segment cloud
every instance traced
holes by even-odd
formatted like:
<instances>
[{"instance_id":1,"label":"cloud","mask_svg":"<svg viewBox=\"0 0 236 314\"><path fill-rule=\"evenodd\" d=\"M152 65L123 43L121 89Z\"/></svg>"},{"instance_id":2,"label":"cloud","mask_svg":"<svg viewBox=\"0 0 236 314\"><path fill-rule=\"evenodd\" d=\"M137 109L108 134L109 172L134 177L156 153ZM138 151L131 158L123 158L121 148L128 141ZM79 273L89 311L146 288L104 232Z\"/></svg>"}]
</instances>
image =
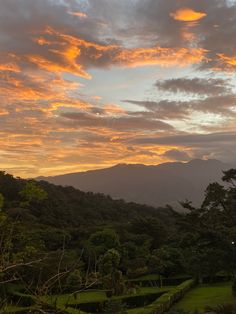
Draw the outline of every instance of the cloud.
<instances>
[{"instance_id":1,"label":"cloud","mask_svg":"<svg viewBox=\"0 0 236 314\"><path fill-rule=\"evenodd\" d=\"M199 12L192 10L194 9L188 8L182 8L172 13L170 13L170 15L174 20L186 22L190 22L197 21L205 17L206 17L207 14L203 12Z\"/></svg>"},{"instance_id":2,"label":"cloud","mask_svg":"<svg viewBox=\"0 0 236 314\"><path fill-rule=\"evenodd\" d=\"M186 151L191 152L191 158L210 158L223 160L223 161L228 163L235 164L236 156L234 148L236 144L236 132L223 132L221 133L195 134L182 134L170 136L148 137L137 138L130 141L130 145L138 145L150 147L161 146L168 147L182 147L182 150Z\"/></svg>"},{"instance_id":3,"label":"cloud","mask_svg":"<svg viewBox=\"0 0 236 314\"><path fill-rule=\"evenodd\" d=\"M233 77L226 77L225 71L236 71L235 42L236 7L223 0L204 1L183 0L137 0L133 1L97 0L78 1L68 0L0 0L0 99L1 103L0 116L0 160L2 168L8 169L25 176L29 171L35 175L39 172L46 174L78 170L78 164L84 170L124 162L156 163L185 157L184 152L192 156L235 156L232 148L235 143L231 137L235 129L235 94L233 86ZM93 75L100 75L95 81L102 80L114 67L119 68L118 75L141 88L137 96L132 89L119 97L127 99L126 104L115 101L107 85L108 94L97 92L92 96ZM151 77L156 81L158 77L165 78L167 74L168 79L162 79L155 83L155 91L149 88ZM215 140L213 134L207 135L192 134L196 132L218 132ZM133 67L147 67L145 79L143 73ZM181 77L194 70L195 78ZM115 81L108 84L116 84L113 74L108 78ZM232 132L220 136L224 129ZM178 67L179 78L173 78ZM168 67L173 69L164 70L160 67ZM215 70L218 76L211 75ZM138 97L133 100L133 94ZM134 111L131 104L136 106ZM145 85L149 89L145 92Z\"/></svg>"},{"instance_id":4,"label":"cloud","mask_svg":"<svg viewBox=\"0 0 236 314\"><path fill-rule=\"evenodd\" d=\"M75 16L81 18L87 18L87 14L83 12L77 11L76 12L68 11L68 15L69 14L73 16Z\"/></svg>"},{"instance_id":5,"label":"cloud","mask_svg":"<svg viewBox=\"0 0 236 314\"><path fill-rule=\"evenodd\" d=\"M167 151L161 156L166 157L171 160L178 161L187 161L191 159L191 158L186 151L181 151L177 149L172 149Z\"/></svg>"},{"instance_id":6,"label":"cloud","mask_svg":"<svg viewBox=\"0 0 236 314\"><path fill-rule=\"evenodd\" d=\"M234 132L226 132L224 133L201 134L184 134L160 137L146 137L133 140L132 143L139 144L147 144L170 145L181 145L185 146L192 145L200 145L202 144L207 145L211 147L216 145L217 144L222 144L226 143L231 145L236 142L236 133Z\"/></svg>"},{"instance_id":7,"label":"cloud","mask_svg":"<svg viewBox=\"0 0 236 314\"><path fill-rule=\"evenodd\" d=\"M67 112L61 114L61 118L62 117L71 121L73 126L95 128L99 127L107 129L117 130L121 131L150 130L173 130L173 127L166 123L155 119L147 119L143 117L134 117L130 115L126 116L115 117L111 117L96 115L91 114L83 112Z\"/></svg>"},{"instance_id":8,"label":"cloud","mask_svg":"<svg viewBox=\"0 0 236 314\"><path fill-rule=\"evenodd\" d=\"M38 68L45 71L62 73L66 72L86 78L91 78L88 69L93 68L105 68L113 66L121 66L130 67L148 65L171 66L183 66L198 65L202 67L220 68L226 65L231 68L235 66L235 57L231 52L235 50L232 41L228 42L228 32L232 35L233 29L231 22L234 16L232 12L236 11L234 7L228 7L225 1L212 0L210 4L201 0L197 2L192 0L188 0L189 6L185 8L180 6L181 1L159 0L136 1L128 5L126 1L103 1L98 3L91 0L86 5L81 2L65 1L67 2L43 0L39 2L32 2L32 0L23 0L19 2L15 0L3 0L1 4L0 23L0 43L3 48L2 53L8 55L14 53L19 58L17 62L10 62L5 67L18 69L22 66L33 69ZM193 21L198 20L199 25L192 25L189 30L178 23L181 18L185 21ZM223 12L223 17L230 22L223 28L227 38L224 38L219 23L222 19L219 12ZM217 45L222 39L231 45L231 49ZM139 21L140 27L134 27L134 20ZM194 44L188 43L188 39L194 39ZM212 14L216 14L218 21L212 22L215 18ZM17 11L17 22L13 13ZM0 62L2 67L5 62ZM117 13L123 14L121 17Z\"/></svg>"},{"instance_id":9,"label":"cloud","mask_svg":"<svg viewBox=\"0 0 236 314\"><path fill-rule=\"evenodd\" d=\"M145 112L136 112L137 115L141 115L139 114L150 116L152 117L155 116L160 119L184 119L188 117L191 104L188 102L175 101L163 100L157 102L153 101L148 101L124 100L124 102L125 102L146 108L149 111Z\"/></svg>"},{"instance_id":10,"label":"cloud","mask_svg":"<svg viewBox=\"0 0 236 314\"><path fill-rule=\"evenodd\" d=\"M196 47L201 48L207 51L206 56L199 64L199 69L203 70L210 69L220 71L230 70L235 72L235 42L231 39L236 36L236 31L234 26L236 22L236 3L230 5L228 1L224 0L215 0L209 1L201 0L197 1L193 0L188 0L184 2L187 11L183 11L183 6L183 1L161 0L138 1L138 2L132 22L135 23L134 19L139 22L139 31L131 26L126 28L126 32L130 35L136 36L142 40L150 40L159 42L161 46L173 47L180 46ZM201 16L201 20L193 20Z\"/></svg>"},{"instance_id":11,"label":"cloud","mask_svg":"<svg viewBox=\"0 0 236 314\"><path fill-rule=\"evenodd\" d=\"M147 116L149 115L161 119L176 120L191 120L194 112L209 114L216 114L221 116L226 119L235 118L236 95L232 94L227 95L211 96L203 98L186 100L186 101L164 99L159 101L153 101L123 100L125 102L139 106L145 108ZM145 112L141 113L145 116ZM137 114L141 114L140 112L135 113Z\"/></svg>"},{"instance_id":12,"label":"cloud","mask_svg":"<svg viewBox=\"0 0 236 314\"><path fill-rule=\"evenodd\" d=\"M204 78L200 78L194 77L196 78L184 78L170 79L162 81L157 81L155 84L156 87L161 90L170 92L175 93L180 92L184 93L188 93L202 95L210 95L214 96L222 94L226 94L230 92L230 90L229 81L224 79Z\"/></svg>"}]
</instances>

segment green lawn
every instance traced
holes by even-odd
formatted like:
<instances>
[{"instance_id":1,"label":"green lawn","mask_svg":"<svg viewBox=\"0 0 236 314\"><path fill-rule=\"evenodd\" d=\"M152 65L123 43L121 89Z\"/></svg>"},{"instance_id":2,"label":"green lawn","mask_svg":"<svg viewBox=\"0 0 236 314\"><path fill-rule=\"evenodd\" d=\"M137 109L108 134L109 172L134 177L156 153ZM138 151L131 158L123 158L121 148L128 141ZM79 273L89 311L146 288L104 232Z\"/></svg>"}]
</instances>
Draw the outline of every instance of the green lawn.
<instances>
[{"instance_id":1,"label":"green lawn","mask_svg":"<svg viewBox=\"0 0 236 314\"><path fill-rule=\"evenodd\" d=\"M87 291L89 292L85 292L79 293L77 299L75 299L72 295L68 294L49 297L47 297L48 301L52 302L57 298L58 305L64 305L67 303L74 304L78 304L90 302L104 301L108 300L107 296L106 296L105 292L101 291ZM114 297L111 299L121 299L127 297L138 295L153 294L160 292L170 291L169 290L174 287L168 287L166 286L162 288L156 287L142 287L138 290L137 294L129 295L131 294Z\"/></svg>"},{"instance_id":2,"label":"green lawn","mask_svg":"<svg viewBox=\"0 0 236 314\"><path fill-rule=\"evenodd\" d=\"M162 288L156 287L141 287L137 292L137 294L131 294L114 297L108 299L105 292L103 291L88 291L80 293L78 295L76 299L70 294L67 294L47 297L43 297L43 299L48 301L47 302L53 303L57 298L57 304L62 310L66 304L66 303L73 304L79 304L93 302L100 302L109 300L113 299L119 299L117 300L127 297L139 295L154 294L164 291L163 292L169 291L175 287L168 287L166 286ZM8 313L12 313L24 310L32 309L34 307L23 308L10 306L9 308L8 306ZM67 312L72 314L73 313L78 313L79 311L71 308L67 308ZM143 313L141 308L136 311L130 313ZM124 302L125 304L125 299Z\"/></svg>"},{"instance_id":3,"label":"green lawn","mask_svg":"<svg viewBox=\"0 0 236 314\"><path fill-rule=\"evenodd\" d=\"M233 297L231 289L231 283L221 283L219 284L203 285L195 287L191 291L187 293L185 297L174 306L173 309L182 309L194 312L195 309L202 311L206 305L214 306L220 303L236 303L236 297Z\"/></svg>"}]
</instances>

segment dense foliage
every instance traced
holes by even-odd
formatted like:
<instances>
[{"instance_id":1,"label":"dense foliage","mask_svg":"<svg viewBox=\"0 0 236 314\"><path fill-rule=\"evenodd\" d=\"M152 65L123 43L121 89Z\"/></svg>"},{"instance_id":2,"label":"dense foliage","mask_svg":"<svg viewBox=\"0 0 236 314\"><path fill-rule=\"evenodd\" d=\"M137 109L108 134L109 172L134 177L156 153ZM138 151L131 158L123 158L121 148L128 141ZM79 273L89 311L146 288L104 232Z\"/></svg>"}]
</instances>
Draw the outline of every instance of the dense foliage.
<instances>
[{"instance_id":1,"label":"dense foliage","mask_svg":"<svg viewBox=\"0 0 236 314\"><path fill-rule=\"evenodd\" d=\"M220 272L230 277L235 274L236 256L236 170L232 169L224 173L223 179L224 185L213 183L208 186L202 206L195 209L190 202L182 203L188 213L179 215L169 207L156 209L148 206L116 200L102 194L85 193L70 187L56 186L43 181L23 180L2 172L0 174L0 291L4 298L3 303L11 302L11 291L13 282L25 292L35 296L34 301L40 307L48 306L45 297L51 294L66 292L73 294L75 299L80 292L91 287L105 289L108 296L119 295L136 289L126 280L148 274L157 274L160 278L183 274L194 277L200 281L204 279L212 280Z\"/></svg>"}]
</instances>

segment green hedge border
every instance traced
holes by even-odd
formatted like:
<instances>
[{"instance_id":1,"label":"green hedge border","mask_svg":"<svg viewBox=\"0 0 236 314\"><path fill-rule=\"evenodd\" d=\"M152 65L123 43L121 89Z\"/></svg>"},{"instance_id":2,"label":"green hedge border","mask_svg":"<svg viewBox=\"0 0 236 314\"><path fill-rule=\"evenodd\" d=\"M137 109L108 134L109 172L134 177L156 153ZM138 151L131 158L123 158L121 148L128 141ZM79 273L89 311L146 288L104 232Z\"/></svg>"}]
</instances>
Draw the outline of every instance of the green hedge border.
<instances>
[{"instance_id":1,"label":"green hedge border","mask_svg":"<svg viewBox=\"0 0 236 314\"><path fill-rule=\"evenodd\" d=\"M173 304L180 300L195 284L195 280L191 279L186 281L185 281L170 291L166 293L165 293L159 298L148 306L144 307L142 313L145 314L163 314L173 306Z\"/></svg>"}]
</instances>

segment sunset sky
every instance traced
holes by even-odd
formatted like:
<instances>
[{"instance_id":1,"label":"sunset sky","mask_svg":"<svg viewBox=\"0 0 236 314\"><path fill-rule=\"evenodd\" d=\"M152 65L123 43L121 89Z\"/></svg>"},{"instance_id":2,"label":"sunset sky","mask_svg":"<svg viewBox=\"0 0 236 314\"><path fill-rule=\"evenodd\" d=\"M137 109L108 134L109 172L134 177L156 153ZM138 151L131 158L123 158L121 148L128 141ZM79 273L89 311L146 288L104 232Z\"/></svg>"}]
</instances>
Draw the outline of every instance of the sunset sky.
<instances>
[{"instance_id":1,"label":"sunset sky","mask_svg":"<svg viewBox=\"0 0 236 314\"><path fill-rule=\"evenodd\" d=\"M236 1L219 0L0 0L0 165L2 170L24 177L59 174L107 167L119 163L133 163L156 164L168 161L187 161L194 158L214 158L236 165Z\"/></svg>"}]
</instances>

